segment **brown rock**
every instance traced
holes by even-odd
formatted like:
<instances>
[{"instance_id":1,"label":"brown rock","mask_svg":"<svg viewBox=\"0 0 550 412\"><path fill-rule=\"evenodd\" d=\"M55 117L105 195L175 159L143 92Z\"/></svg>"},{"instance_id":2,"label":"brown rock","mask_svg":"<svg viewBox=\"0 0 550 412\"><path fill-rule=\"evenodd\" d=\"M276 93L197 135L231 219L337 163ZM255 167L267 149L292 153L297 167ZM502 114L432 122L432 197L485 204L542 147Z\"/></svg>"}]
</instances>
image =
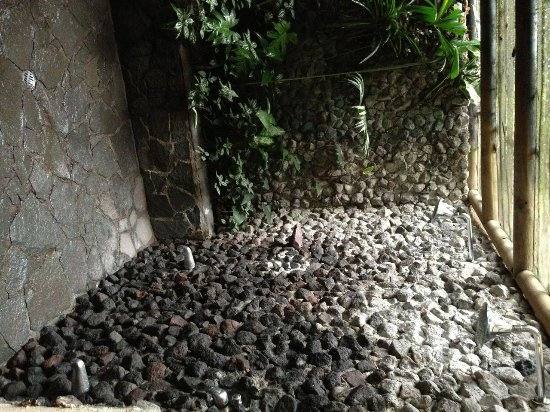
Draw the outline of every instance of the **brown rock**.
<instances>
[{"instance_id":1,"label":"brown rock","mask_svg":"<svg viewBox=\"0 0 550 412\"><path fill-rule=\"evenodd\" d=\"M240 371L249 372L250 370L250 364L248 359L243 355L235 355L230 358L228 362L230 367L231 366Z\"/></svg>"},{"instance_id":2,"label":"brown rock","mask_svg":"<svg viewBox=\"0 0 550 412\"><path fill-rule=\"evenodd\" d=\"M168 323L173 326L178 326L182 327L186 325L188 323L184 318L179 315L173 315Z\"/></svg>"},{"instance_id":3,"label":"brown rock","mask_svg":"<svg viewBox=\"0 0 550 412\"><path fill-rule=\"evenodd\" d=\"M166 374L167 368L162 362L151 362L147 367L146 371L147 379L150 381L159 381L163 380Z\"/></svg>"},{"instance_id":4,"label":"brown rock","mask_svg":"<svg viewBox=\"0 0 550 412\"><path fill-rule=\"evenodd\" d=\"M99 360L100 364L104 366L108 364L114 359L115 355L113 352L108 352L99 356Z\"/></svg>"},{"instance_id":5,"label":"brown rock","mask_svg":"<svg viewBox=\"0 0 550 412\"><path fill-rule=\"evenodd\" d=\"M148 295L147 292L146 292L142 290L137 290L135 293L136 300L137 299L142 299L146 297Z\"/></svg>"},{"instance_id":6,"label":"brown rock","mask_svg":"<svg viewBox=\"0 0 550 412\"><path fill-rule=\"evenodd\" d=\"M354 387L362 385L365 385L366 381L365 380L365 376L360 371L356 370L352 370L342 373L342 377L350 386Z\"/></svg>"},{"instance_id":7,"label":"brown rock","mask_svg":"<svg viewBox=\"0 0 550 412\"><path fill-rule=\"evenodd\" d=\"M236 333L242 325L242 323L232 319L226 319L220 323L220 330L224 333L230 335L232 335Z\"/></svg>"},{"instance_id":8,"label":"brown rock","mask_svg":"<svg viewBox=\"0 0 550 412\"><path fill-rule=\"evenodd\" d=\"M144 390L138 387L134 389L127 395L125 399L126 403L131 405L137 402L138 401L143 400L147 394Z\"/></svg>"},{"instance_id":9,"label":"brown rock","mask_svg":"<svg viewBox=\"0 0 550 412\"><path fill-rule=\"evenodd\" d=\"M64 357L60 354L56 354L51 356L44 361L42 365L43 368L46 369L52 368L57 366L62 363Z\"/></svg>"},{"instance_id":10,"label":"brown rock","mask_svg":"<svg viewBox=\"0 0 550 412\"><path fill-rule=\"evenodd\" d=\"M288 241L289 245L297 249L302 249L303 245L303 231L300 223L299 223L294 227L293 232Z\"/></svg>"}]
</instances>

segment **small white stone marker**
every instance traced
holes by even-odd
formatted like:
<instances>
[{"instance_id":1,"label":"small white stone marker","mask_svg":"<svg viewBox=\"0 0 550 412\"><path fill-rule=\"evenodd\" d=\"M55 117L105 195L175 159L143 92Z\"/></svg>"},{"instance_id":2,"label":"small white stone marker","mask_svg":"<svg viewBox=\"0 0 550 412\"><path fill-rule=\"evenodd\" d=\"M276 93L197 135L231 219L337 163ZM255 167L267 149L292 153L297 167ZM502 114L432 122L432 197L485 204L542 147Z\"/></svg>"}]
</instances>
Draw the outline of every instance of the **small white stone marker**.
<instances>
[{"instance_id":1,"label":"small white stone marker","mask_svg":"<svg viewBox=\"0 0 550 412\"><path fill-rule=\"evenodd\" d=\"M80 359L76 359L72 364L72 368L71 383L72 393L77 396L84 394L88 392L90 388L90 386L86 369L84 362Z\"/></svg>"},{"instance_id":2,"label":"small white stone marker","mask_svg":"<svg viewBox=\"0 0 550 412\"><path fill-rule=\"evenodd\" d=\"M189 247L185 246L182 251L183 257L183 259L184 269L190 271L194 269L195 267L195 263L193 255L191 250Z\"/></svg>"},{"instance_id":3,"label":"small white stone marker","mask_svg":"<svg viewBox=\"0 0 550 412\"><path fill-rule=\"evenodd\" d=\"M227 405L229 400L228 397L228 393L224 390L220 388L216 387L214 387L209 391L213 398L215 405L219 408L223 408Z\"/></svg>"}]
</instances>

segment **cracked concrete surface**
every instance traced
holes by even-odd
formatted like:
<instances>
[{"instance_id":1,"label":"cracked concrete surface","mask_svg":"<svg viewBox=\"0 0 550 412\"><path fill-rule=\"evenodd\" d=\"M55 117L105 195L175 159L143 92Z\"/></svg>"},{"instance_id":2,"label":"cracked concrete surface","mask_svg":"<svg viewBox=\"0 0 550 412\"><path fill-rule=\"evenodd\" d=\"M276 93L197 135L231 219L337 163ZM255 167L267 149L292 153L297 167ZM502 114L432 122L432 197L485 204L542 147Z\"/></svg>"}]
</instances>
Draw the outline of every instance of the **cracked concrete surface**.
<instances>
[{"instance_id":1,"label":"cracked concrete surface","mask_svg":"<svg viewBox=\"0 0 550 412\"><path fill-rule=\"evenodd\" d=\"M127 108L123 81L115 44L108 0L57 2L46 0L7 0L0 5L0 363L6 360L41 327L72 308L74 298L107 274L112 273L154 239L149 219ZM36 86L30 91L23 82L23 72L29 70L36 76Z\"/></svg>"}]
</instances>

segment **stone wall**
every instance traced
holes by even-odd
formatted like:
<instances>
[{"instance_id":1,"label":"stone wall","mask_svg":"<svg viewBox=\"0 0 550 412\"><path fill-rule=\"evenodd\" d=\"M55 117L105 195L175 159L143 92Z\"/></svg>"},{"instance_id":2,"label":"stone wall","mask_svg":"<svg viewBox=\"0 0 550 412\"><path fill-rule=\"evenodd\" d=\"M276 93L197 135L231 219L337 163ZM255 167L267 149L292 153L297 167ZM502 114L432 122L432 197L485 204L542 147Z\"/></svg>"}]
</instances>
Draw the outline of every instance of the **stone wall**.
<instances>
[{"instance_id":1,"label":"stone wall","mask_svg":"<svg viewBox=\"0 0 550 412\"><path fill-rule=\"evenodd\" d=\"M51 1L47 0L8 0L0 3L0 361L4 361L41 327L72 307L74 298L106 275L113 272L154 239L149 220L126 104L124 87L115 45L108 0ZM28 83L23 82L25 70L33 73L36 83L27 75Z\"/></svg>"},{"instance_id":2,"label":"stone wall","mask_svg":"<svg viewBox=\"0 0 550 412\"><path fill-rule=\"evenodd\" d=\"M370 138L370 147L366 157L362 148L363 139L357 132L353 106L359 104L357 91L343 77L319 78L282 84L282 93L277 105L277 116L286 132L285 147L291 153L297 155L301 164L299 172L292 174L288 170L274 173L270 188L264 195L264 199L278 206L291 207L332 206L336 205L379 206L389 203L430 202L437 196L454 201L461 199L466 191L468 144L468 122L467 101L458 90L450 88L430 93L436 78L436 67L416 67L405 69L365 73L366 95L364 102L367 108L368 130ZM333 72L338 69L329 63L328 56L337 54L337 45L328 46L321 35L314 40L304 40L288 59L286 77L309 76Z\"/></svg>"},{"instance_id":3,"label":"stone wall","mask_svg":"<svg viewBox=\"0 0 550 412\"><path fill-rule=\"evenodd\" d=\"M194 236L204 237L212 233L212 214L206 180L206 173L198 151L198 134L189 120L185 82L191 80L189 71L185 77L174 31L169 29L176 17L168 1L158 0L112 0L112 13L126 87L128 103L147 199L150 206L151 220L156 236L164 238Z\"/></svg>"}]
</instances>

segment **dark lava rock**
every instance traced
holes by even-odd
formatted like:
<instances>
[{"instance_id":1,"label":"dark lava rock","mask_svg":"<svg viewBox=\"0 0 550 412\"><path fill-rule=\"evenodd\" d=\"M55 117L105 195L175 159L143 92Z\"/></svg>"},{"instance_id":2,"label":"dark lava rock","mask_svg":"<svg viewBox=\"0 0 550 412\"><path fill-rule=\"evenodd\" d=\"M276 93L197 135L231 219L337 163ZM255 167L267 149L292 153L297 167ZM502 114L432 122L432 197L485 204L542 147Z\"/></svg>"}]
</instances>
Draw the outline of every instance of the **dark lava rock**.
<instances>
[{"instance_id":1,"label":"dark lava rock","mask_svg":"<svg viewBox=\"0 0 550 412\"><path fill-rule=\"evenodd\" d=\"M130 354L125 356L122 361L122 366L126 368L126 369L130 371L139 370L143 369L145 366L143 362L142 357L137 352L133 352Z\"/></svg>"},{"instance_id":2,"label":"dark lava rock","mask_svg":"<svg viewBox=\"0 0 550 412\"><path fill-rule=\"evenodd\" d=\"M26 380L30 386L31 385L42 384L46 379L46 377L41 367L29 367L26 372Z\"/></svg>"},{"instance_id":3,"label":"dark lava rock","mask_svg":"<svg viewBox=\"0 0 550 412\"><path fill-rule=\"evenodd\" d=\"M244 330L240 330L237 334L235 340L242 345L251 345L255 343L257 339L255 334L251 332Z\"/></svg>"},{"instance_id":4,"label":"dark lava rock","mask_svg":"<svg viewBox=\"0 0 550 412\"><path fill-rule=\"evenodd\" d=\"M331 362L332 362L332 358L328 353L324 352L315 352L310 355L308 359L308 362L315 366L321 367L326 366L330 366Z\"/></svg>"},{"instance_id":5,"label":"dark lava rock","mask_svg":"<svg viewBox=\"0 0 550 412\"><path fill-rule=\"evenodd\" d=\"M208 349L212 343L212 338L206 334L200 333L192 335L188 338L188 345L189 349L193 352L198 352L205 349Z\"/></svg>"},{"instance_id":6,"label":"dark lava rock","mask_svg":"<svg viewBox=\"0 0 550 412\"><path fill-rule=\"evenodd\" d=\"M346 404L351 406L356 405L365 405L375 397L378 396L376 389L372 386L368 384L356 387L350 392L346 398Z\"/></svg>"},{"instance_id":7,"label":"dark lava rock","mask_svg":"<svg viewBox=\"0 0 550 412\"><path fill-rule=\"evenodd\" d=\"M437 395L440 391L438 387L434 382L425 380L420 380L422 381L417 382L416 387L423 395L431 395L429 396Z\"/></svg>"},{"instance_id":8,"label":"dark lava rock","mask_svg":"<svg viewBox=\"0 0 550 412\"><path fill-rule=\"evenodd\" d=\"M534 374L536 370L535 366L531 360L527 359L523 359L518 361L517 361L514 366L524 377Z\"/></svg>"},{"instance_id":9,"label":"dark lava rock","mask_svg":"<svg viewBox=\"0 0 550 412\"><path fill-rule=\"evenodd\" d=\"M134 383L126 381L120 381L116 384L115 389L115 393L117 397L117 398L124 399L135 389L137 388L137 385Z\"/></svg>"},{"instance_id":10,"label":"dark lava rock","mask_svg":"<svg viewBox=\"0 0 550 412\"><path fill-rule=\"evenodd\" d=\"M91 388L90 395L94 400L100 403L104 403L108 405L115 403L115 397L112 386L108 382L100 381L95 386Z\"/></svg>"},{"instance_id":11,"label":"dark lava rock","mask_svg":"<svg viewBox=\"0 0 550 412\"><path fill-rule=\"evenodd\" d=\"M61 345L65 346L66 344L65 340L59 335L53 327L44 327L41 332L40 341L44 346L48 346L50 347L54 346Z\"/></svg>"},{"instance_id":12,"label":"dark lava rock","mask_svg":"<svg viewBox=\"0 0 550 412\"><path fill-rule=\"evenodd\" d=\"M27 394L27 388L23 381L16 381L8 384L3 388L3 396L8 400L13 400L17 398L22 397Z\"/></svg>"},{"instance_id":13,"label":"dark lava rock","mask_svg":"<svg viewBox=\"0 0 550 412\"><path fill-rule=\"evenodd\" d=\"M369 384L376 385L386 378L387 375L384 371L377 369L367 376L366 380Z\"/></svg>"},{"instance_id":14,"label":"dark lava rock","mask_svg":"<svg viewBox=\"0 0 550 412\"><path fill-rule=\"evenodd\" d=\"M46 387L46 393L48 397L52 399L58 396L67 395L71 393L72 385L70 381L65 374L57 374L48 379L48 380L44 386Z\"/></svg>"},{"instance_id":15,"label":"dark lava rock","mask_svg":"<svg viewBox=\"0 0 550 412\"><path fill-rule=\"evenodd\" d=\"M279 400L276 405L274 411L275 412L296 412L298 404L295 398L289 395L283 395Z\"/></svg>"},{"instance_id":16,"label":"dark lava rock","mask_svg":"<svg viewBox=\"0 0 550 412\"><path fill-rule=\"evenodd\" d=\"M187 363L186 370L189 376L195 377L197 378L201 378L204 376L208 369L208 365L204 362L196 359L193 359L188 362Z\"/></svg>"}]
</instances>

